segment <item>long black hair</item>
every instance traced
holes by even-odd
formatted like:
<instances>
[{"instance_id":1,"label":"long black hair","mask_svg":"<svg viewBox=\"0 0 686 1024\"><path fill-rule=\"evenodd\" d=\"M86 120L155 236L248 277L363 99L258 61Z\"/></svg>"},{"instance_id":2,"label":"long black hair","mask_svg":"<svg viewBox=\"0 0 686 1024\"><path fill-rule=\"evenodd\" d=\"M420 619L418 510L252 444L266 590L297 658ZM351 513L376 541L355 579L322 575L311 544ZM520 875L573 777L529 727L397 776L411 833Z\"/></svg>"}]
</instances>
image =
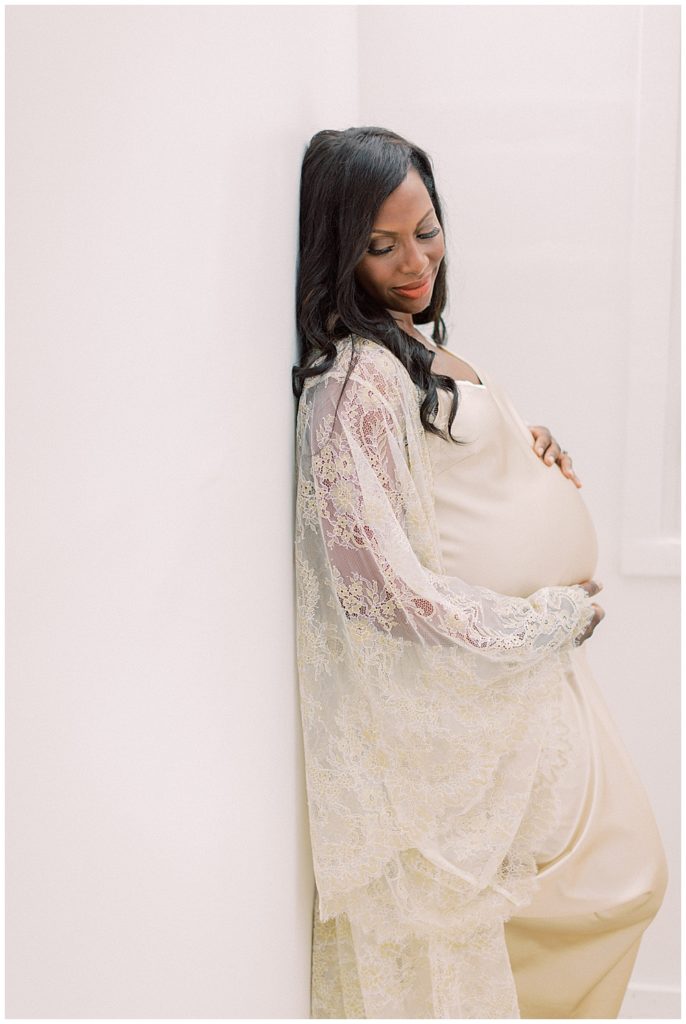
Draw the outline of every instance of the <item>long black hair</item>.
<instances>
[{"instance_id":1,"label":"long black hair","mask_svg":"<svg viewBox=\"0 0 686 1024\"><path fill-rule=\"evenodd\" d=\"M428 192L440 224L444 232L442 207L434 179L431 160L426 152L394 132L380 127L365 126L317 132L310 141L303 158L300 188L299 243L296 291L296 321L298 340L298 363L292 367L292 388L297 399L301 395L304 380L325 372L333 365L337 352L336 342L351 335L354 356L355 336L376 341L391 351L405 367L413 381L426 393L419 410L423 428L448 440L448 436L431 421L438 409L437 384L453 395L448 425L449 439L463 444L449 433L458 407L458 392L454 378L430 371L435 354L401 328L394 318L357 283L354 272L358 261L364 256L377 213L387 197L403 182L411 166L417 170ZM445 345L446 329L442 314L447 300L445 257L437 270L430 305L412 318L414 323L433 323L432 339L437 346Z\"/></svg>"}]
</instances>

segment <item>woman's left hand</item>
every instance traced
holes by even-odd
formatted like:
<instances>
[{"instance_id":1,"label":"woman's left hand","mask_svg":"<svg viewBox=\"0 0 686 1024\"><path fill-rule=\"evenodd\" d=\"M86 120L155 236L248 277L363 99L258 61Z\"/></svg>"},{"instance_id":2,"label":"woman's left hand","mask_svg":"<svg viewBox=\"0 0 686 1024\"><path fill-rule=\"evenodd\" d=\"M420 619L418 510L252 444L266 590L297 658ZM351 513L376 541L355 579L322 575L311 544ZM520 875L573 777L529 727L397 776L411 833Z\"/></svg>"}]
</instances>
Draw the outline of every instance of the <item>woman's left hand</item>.
<instances>
[{"instance_id":1,"label":"woman's left hand","mask_svg":"<svg viewBox=\"0 0 686 1024\"><path fill-rule=\"evenodd\" d=\"M538 425L528 427L534 438L533 451L540 456L546 465L551 466L557 462L562 473L574 482L578 489L583 485L572 469L572 459L568 452L562 450L559 444L552 436L547 427Z\"/></svg>"}]
</instances>

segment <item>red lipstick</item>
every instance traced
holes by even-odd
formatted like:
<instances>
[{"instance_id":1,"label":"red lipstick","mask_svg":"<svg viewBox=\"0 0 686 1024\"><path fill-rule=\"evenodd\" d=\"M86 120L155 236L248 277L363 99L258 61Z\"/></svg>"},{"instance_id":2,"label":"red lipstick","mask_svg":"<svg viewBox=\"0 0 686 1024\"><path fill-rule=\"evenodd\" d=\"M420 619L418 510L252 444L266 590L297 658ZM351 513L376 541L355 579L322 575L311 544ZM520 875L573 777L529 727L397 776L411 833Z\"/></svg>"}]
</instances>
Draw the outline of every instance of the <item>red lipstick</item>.
<instances>
[{"instance_id":1,"label":"red lipstick","mask_svg":"<svg viewBox=\"0 0 686 1024\"><path fill-rule=\"evenodd\" d=\"M402 296L412 299L423 297L429 291L431 284L431 275L429 275L417 284L400 288L392 289Z\"/></svg>"}]
</instances>

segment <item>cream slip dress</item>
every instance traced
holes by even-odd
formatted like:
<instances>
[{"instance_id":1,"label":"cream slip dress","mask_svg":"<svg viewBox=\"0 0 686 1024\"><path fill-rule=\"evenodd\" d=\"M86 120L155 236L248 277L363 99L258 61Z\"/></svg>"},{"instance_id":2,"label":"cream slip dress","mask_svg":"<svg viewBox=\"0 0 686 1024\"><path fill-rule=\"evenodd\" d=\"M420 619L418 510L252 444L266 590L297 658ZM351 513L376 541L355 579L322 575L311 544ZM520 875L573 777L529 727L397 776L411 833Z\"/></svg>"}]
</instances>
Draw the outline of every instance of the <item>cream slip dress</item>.
<instances>
[{"instance_id":1,"label":"cream slip dress","mask_svg":"<svg viewBox=\"0 0 686 1024\"><path fill-rule=\"evenodd\" d=\"M564 782L565 817L558 832L536 858L540 885L532 900L503 925L521 1018L617 1018L644 932L661 906L668 879L665 853L647 793L619 735L591 671L585 645L573 648L566 700L569 722L583 747L582 770ZM471 443L460 446L426 431L433 473L435 509L445 573L504 594L526 597L542 587L571 585L593 578L597 561L597 541L593 523L575 484L554 464L548 467L533 450L533 437L499 383L472 363L480 384L457 379L459 406L451 429L454 436ZM356 965L356 933L344 919L320 922L315 888L311 1018L375 1017L372 992L364 992ZM407 1004L396 1011L398 1017L427 1019L438 1016L432 1001L432 977L418 970ZM447 428L451 396L439 387L438 428ZM422 855L449 872L451 866L444 850L422 848Z\"/></svg>"}]
</instances>

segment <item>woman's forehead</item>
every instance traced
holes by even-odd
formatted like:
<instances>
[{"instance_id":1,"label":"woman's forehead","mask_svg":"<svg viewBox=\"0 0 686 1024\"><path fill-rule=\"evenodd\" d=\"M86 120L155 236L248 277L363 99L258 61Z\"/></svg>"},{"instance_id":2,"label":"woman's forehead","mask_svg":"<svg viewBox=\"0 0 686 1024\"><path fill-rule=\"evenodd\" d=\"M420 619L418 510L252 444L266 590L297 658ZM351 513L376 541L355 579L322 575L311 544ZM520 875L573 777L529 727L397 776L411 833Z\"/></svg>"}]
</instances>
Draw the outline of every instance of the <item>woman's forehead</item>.
<instances>
[{"instance_id":1,"label":"woman's forehead","mask_svg":"<svg viewBox=\"0 0 686 1024\"><path fill-rule=\"evenodd\" d=\"M416 169L411 168L404 180L386 199L382 204L375 219L375 230L383 230L387 233L395 233L396 222L412 222L411 226L418 224L430 213L434 210L428 191Z\"/></svg>"}]
</instances>

